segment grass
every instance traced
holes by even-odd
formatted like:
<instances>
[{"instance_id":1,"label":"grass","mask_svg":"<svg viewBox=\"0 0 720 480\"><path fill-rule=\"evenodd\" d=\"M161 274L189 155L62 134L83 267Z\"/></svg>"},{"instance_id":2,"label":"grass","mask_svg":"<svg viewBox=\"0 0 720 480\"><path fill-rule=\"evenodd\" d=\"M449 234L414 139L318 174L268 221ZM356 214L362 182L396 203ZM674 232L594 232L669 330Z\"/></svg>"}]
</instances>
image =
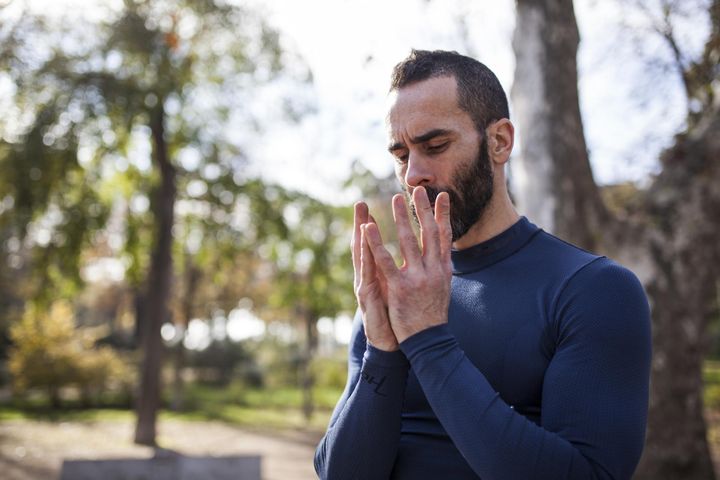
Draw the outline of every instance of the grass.
<instances>
[{"instance_id":1,"label":"grass","mask_svg":"<svg viewBox=\"0 0 720 480\"><path fill-rule=\"evenodd\" d=\"M167 411L162 412L160 419L179 419L187 421L200 421L215 420L234 425L261 430L302 430L321 431L325 429L329 420L330 412L326 411L320 411L315 413L308 423L300 410L292 408L285 409L275 408L245 407L233 405L223 405L218 408L198 410L180 413Z\"/></svg>"},{"instance_id":2,"label":"grass","mask_svg":"<svg viewBox=\"0 0 720 480\"><path fill-rule=\"evenodd\" d=\"M13 405L2 405L0 408L0 421L29 419L27 420L38 420L56 422L70 422L74 421L83 422L88 422L106 420L127 420L133 416L133 412L129 410L102 408L93 408L89 409L71 408L57 410L46 407L29 407Z\"/></svg>"},{"instance_id":3,"label":"grass","mask_svg":"<svg viewBox=\"0 0 720 480\"><path fill-rule=\"evenodd\" d=\"M341 393L337 388L316 388L313 393L316 409L312 419L308 423L301 413L302 393L300 389L291 387L265 388L248 388L235 383L225 387L192 384L186 385L184 410L178 412L162 409L160 419L172 418L190 421L205 420L216 420L245 427L265 429L295 429L324 430L332 410ZM22 400L16 400L0 405L0 421L26 419L52 421L88 421L112 420L125 421L134 419L134 412L126 408L82 408L77 402L69 401L61 410L51 409L44 398L35 396ZM705 363L704 374L704 399L707 409L720 412L720 361L710 360Z\"/></svg>"},{"instance_id":4,"label":"grass","mask_svg":"<svg viewBox=\"0 0 720 480\"><path fill-rule=\"evenodd\" d=\"M205 420L218 420L228 423L247 427L277 429L301 429L322 430L326 427L333 407L341 393L338 389L318 388L314 390L315 413L308 423L302 414L302 393L300 389L287 387L268 389L248 389L236 384L223 388L212 387L195 384L189 387L186 392L186 411L181 413L166 413L179 418Z\"/></svg>"},{"instance_id":5,"label":"grass","mask_svg":"<svg viewBox=\"0 0 720 480\"><path fill-rule=\"evenodd\" d=\"M246 388L238 384L232 384L227 387L214 387L196 384L192 384L187 387L185 394L185 404L182 411L174 412L164 408L160 413L160 421L167 419L175 419L187 421L198 421L215 420L234 425L261 430L299 430L321 431L325 429L333 407L341 393L340 390L329 388L316 388L313 393L316 406L314 414L308 422L302 414L302 392L297 388ZM45 402L34 399L0 405L0 421L29 419L56 422L88 422L108 420L115 421L133 421L135 417L133 410L114 408L82 408L78 405L70 402L63 409L53 409Z\"/></svg>"},{"instance_id":6,"label":"grass","mask_svg":"<svg viewBox=\"0 0 720 480\"><path fill-rule=\"evenodd\" d=\"M302 408L302 393L300 389L292 387L266 388L247 388L239 384L232 384L227 387L216 387L197 384L192 384L187 387L185 394L185 401L191 406L198 406L203 407L221 405L239 405L247 407L264 408ZM332 409L336 403L341 391L333 388L315 388L312 393L317 409Z\"/></svg>"}]
</instances>

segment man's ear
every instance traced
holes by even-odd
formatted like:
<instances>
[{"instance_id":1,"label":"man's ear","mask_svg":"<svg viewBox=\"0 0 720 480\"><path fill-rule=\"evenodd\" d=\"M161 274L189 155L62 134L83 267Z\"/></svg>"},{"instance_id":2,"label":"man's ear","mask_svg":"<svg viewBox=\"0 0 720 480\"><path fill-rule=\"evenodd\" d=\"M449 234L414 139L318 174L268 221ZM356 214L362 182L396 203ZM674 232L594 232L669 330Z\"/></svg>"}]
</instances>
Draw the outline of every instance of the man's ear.
<instances>
[{"instance_id":1,"label":"man's ear","mask_svg":"<svg viewBox=\"0 0 720 480\"><path fill-rule=\"evenodd\" d=\"M503 118L492 123L487 127L486 131L489 156L492 162L499 164L503 164L507 162L511 154L514 143L514 127L509 119Z\"/></svg>"}]
</instances>

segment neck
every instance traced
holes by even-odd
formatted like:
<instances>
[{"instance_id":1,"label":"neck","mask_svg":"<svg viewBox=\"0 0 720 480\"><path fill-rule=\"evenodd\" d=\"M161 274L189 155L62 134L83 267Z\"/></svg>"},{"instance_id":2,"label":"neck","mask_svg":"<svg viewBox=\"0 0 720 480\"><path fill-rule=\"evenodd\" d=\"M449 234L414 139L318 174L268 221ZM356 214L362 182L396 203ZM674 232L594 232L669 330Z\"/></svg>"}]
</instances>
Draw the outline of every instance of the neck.
<instances>
[{"instance_id":1,"label":"neck","mask_svg":"<svg viewBox=\"0 0 720 480\"><path fill-rule=\"evenodd\" d=\"M490 239L496 236L509 228L517 222L520 217L514 207L505 188L494 194L490 202L478 221L469 229L467 233L453 243L453 248L457 250L463 250Z\"/></svg>"}]
</instances>

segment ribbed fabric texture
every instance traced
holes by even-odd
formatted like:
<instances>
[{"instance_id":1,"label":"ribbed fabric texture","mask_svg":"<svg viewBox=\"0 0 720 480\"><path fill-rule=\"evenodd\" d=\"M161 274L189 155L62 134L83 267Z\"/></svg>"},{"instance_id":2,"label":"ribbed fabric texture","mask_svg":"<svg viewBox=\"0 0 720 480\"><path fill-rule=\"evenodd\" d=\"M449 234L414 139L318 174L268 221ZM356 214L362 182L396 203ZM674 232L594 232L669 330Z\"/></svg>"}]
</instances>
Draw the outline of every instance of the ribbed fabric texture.
<instances>
[{"instance_id":1,"label":"ribbed fabric texture","mask_svg":"<svg viewBox=\"0 0 720 480\"><path fill-rule=\"evenodd\" d=\"M524 218L507 231L483 244L453 254L454 273L448 324L427 329L403 341L400 352L382 352L367 344L358 316L350 348L348 385L334 412L328 432L316 450L315 468L322 479L472 479L495 480L630 479L643 448L647 411L650 358L650 313L642 286L631 272L606 258L590 254L541 231Z\"/></svg>"}]
</instances>

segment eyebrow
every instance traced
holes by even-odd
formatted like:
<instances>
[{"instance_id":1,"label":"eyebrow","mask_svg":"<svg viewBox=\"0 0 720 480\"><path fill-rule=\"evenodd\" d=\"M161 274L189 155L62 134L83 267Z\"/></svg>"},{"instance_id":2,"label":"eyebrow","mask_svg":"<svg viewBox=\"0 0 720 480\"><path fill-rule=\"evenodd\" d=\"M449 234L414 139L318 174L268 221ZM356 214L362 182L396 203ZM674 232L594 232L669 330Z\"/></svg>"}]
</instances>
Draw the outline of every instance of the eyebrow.
<instances>
[{"instance_id":1,"label":"eyebrow","mask_svg":"<svg viewBox=\"0 0 720 480\"><path fill-rule=\"evenodd\" d=\"M436 137L446 135L452 133L451 130L445 129L434 129L410 139L411 144L417 144L426 142ZM392 144L388 147L388 151L392 153L392 152L400 149L407 148L403 142L397 142Z\"/></svg>"}]
</instances>

